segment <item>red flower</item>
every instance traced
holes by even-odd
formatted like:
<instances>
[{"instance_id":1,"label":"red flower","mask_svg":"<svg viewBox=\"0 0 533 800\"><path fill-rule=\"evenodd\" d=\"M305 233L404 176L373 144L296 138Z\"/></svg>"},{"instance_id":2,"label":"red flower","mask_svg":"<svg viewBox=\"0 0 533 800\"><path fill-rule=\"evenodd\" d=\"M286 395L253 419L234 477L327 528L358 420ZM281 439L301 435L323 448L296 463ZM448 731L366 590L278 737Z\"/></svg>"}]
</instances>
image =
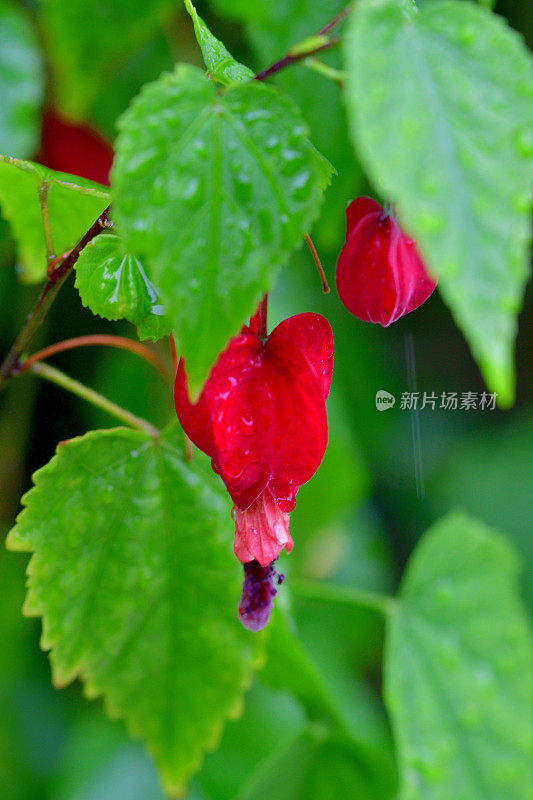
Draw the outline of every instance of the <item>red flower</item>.
<instances>
[{"instance_id":1,"label":"red flower","mask_svg":"<svg viewBox=\"0 0 533 800\"><path fill-rule=\"evenodd\" d=\"M264 568L277 558L284 546L289 553L293 545L289 532L289 513L294 507L299 486L309 480L320 464L327 444L326 398L329 392L333 359L333 340L330 325L320 314L304 313L285 320L264 340L259 336L259 319L256 315L229 344L214 366L197 403L193 405L189 401L184 363L180 360L175 387L176 413L188 437L212 459L213 468L221 477L234 502L235 536L235 554L243 564L255 560Z\"/></svg>"},{"instance_id":2,"label":"red flower","mask_svg":"<svg viewBox=\"0 0 533 800\"><path fill-rule=\"evenodd\" d=\"M379 323L385 327L420 306L433 292L436 283L427 273L414 242L403 233L392 214L384 212L383 208L374 200L366 197L359 197L350 204L346 210L347 222L347 232L346 241L338 260L336 272L336 284L342 302L353 315L365 321Z\"/></svg>"},{"instance_id":3,"label":"red flower","mask_svg":"<svg viewBox=\"0 0 533 800\"><path fill-rule=\"evenodd\" d=\"M52 109L47 109L43 114L43 118L41 138L41 149L37 156L37 161L52 169L83 177L109 186L109 173L113 159L113 150L108 141L89 125L68 120Z\"/></svg>"}]
</instances>

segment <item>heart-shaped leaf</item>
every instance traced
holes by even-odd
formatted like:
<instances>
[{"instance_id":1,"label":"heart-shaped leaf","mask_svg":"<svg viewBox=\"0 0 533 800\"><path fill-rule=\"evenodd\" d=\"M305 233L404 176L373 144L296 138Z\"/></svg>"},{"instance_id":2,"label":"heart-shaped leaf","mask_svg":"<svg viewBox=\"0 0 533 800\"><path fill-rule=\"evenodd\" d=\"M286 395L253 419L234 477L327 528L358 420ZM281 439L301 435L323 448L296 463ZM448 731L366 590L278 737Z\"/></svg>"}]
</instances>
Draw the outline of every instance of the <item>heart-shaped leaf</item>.
<instances>
[{"instance_id":1,"label":"heart-shaped leaf","mask_svg":"<svg viewBox=\"0 0 533 800\"><path fill-rule=\"evenodd\" d=\"M35 487L23 498L25 507L7 541L10 549L32 551L25 613L43 617L42 647L49 649L54 681L60 687L80 676L90 697L103 695L110 715L124 717L131 732L145 739L157 762L167 791L177 792L200 763L203 751L217 741L225 718L238 708L260 638L244 631L236 615L242 572L232 553L232 527L226 493L202 456L189 463L183 457L180 433L174 427L157 441L140 432L121 429L94 432L62 444L49 464L35 474Z\"/></svg>"}]
</instances>

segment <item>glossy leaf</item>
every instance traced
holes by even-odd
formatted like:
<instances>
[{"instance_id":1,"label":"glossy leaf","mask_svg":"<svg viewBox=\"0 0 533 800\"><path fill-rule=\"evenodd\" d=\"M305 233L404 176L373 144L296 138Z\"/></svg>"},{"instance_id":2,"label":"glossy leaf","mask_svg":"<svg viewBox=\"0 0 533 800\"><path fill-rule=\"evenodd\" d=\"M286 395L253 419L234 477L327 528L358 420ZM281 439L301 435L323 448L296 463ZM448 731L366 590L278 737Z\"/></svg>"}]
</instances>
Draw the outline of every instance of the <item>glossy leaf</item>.
<instances>
[{"instance_id":1,"label":"glossy leaf","mask_svg":"<svg viewBox=\"0 0 533 800\"><path fill-rule=\"evenodd\" d=\"M125 318L134 323L140 323L150 310L152 300L155 296L139 261L121 248L121 241L118 236L104 234L95 238L85 247L76 264L76 285L84 305L90 308L92 312L110 320Z\"/></svg>"},{"instance_id":2,"label":"glossy leaf","mask_svg":"<svg viewBox=\"0 0 533 800\"><path fill-rule=\"evenodd\" d=\"M232 555L232 525L224 491L201 456L189 464L183 456L180 432L174 428L155 441L143 433L120 429L93 432L60 445L56 457L34 475L35 487L23 498L25 507L7 541L11 549L33 552L25 614L43 617L42 645L50 654L55 685L63 686L80 676L89 697L103 695L110 715L124 717L131 732L145 739L157 762L168 792L177 792L200 763L204 749L217 741L225 718L238 708L259 641L241 628L236 611L240 588L241 572Z\"/></svg>"},{"instance_id":3,"label":"glossy leaf","mask_svg":"<svg viewBox=\"0 0 533 800\"><path fill-rule=\"evenodd\" d=\"M169 335L172 331L172 323L159 301L158 295L148 314L137 327L137 332L140 340L147 340L156 341Z\"/></svg>"},{"instance_id":4,"label":"glossy leaf","mask_svg":"<svg viewBox=\"0 0 533 800\"><path fill-rule=\"evenodd\" d=\"M439 288L466 337L490 388L498 392L501 405L512 403L514 391L513 351L517 316L527 275L527 250L533 178L533 85L531 63L520 37L508 28L504 21L478 5L441 0L424 4L418 12L410 3L393 0L367 0L355 6L346 40L347 100L354 145L378 191L395 204L401 224L416 241L429 270L439 278Z\"/></svg>"},{"instance_id":5,"label":"glossy leaf","mask_svg":"<svg viewBox=\"0 0 533 800\"><path fill-rule=\"evenodd\" d=\"M43 219L39 191L42 184L48 187L47 201L50 226L56 256L75 246L88 229L109 204L110 198L104 188L84 179L52 171L40 165L7 157L0 156L0 204L3 216L9 221L18 251L18 267L21 278L27 282L41 281L46 277L47 259Z\"/></svg>"},{"instance_id":6,"label":"glossy leaf","mask_svg":"<svg viewBox=\"0 0 533 800\"><path fill-rule=\"evenodd\" d=\"M254 309L261 295L270 287L278 271L299 244L318 211L328 165L307 140L305 126L292 102L267 86L251 82L220 94L199 69L179 64L176 71L144 89L121 120L116 159L112 174L115 216L128 246L142 258L173 322L181 353L186 358L191 391L196 396L218 354Z\"/></svg>"},{"instance_id":7,"label":"glossy leaf","mask_svg":"<svg viewBox=\"0 0 533 800\"><path fill-rule=\"evenodd\" d=\"M159 338L170 333L170 323L159 300L157 291L146 275L140 261L131 254L126 252L119 236L112 234L103 234L92 240L83 250L75 266L76 272L76 280L75 285L85 306L89 307L92 312L110 320L116 320L124 318L138 326L141 338ZM154 319L158 321L159 327L155 327Z\"/></svg>"},{"instance_id":8,"label":"glossy leaf","mask_svg":"<svg viewBox=\"0 0 533 800\"><path fill-rule=\"evenodd\" d=\"M254 75L252 70L236 61L222 43L210 31L201 17L199 17L191 0L185 0L185 5L193 21L196 38L200 46L207 70L212 77L226 86L236 82L253 79Z\"/></svg>"},{"instance_id":9,"label":"glossy leaf","mask_svg":"<svg viewBox=\"0 0 533 800\"><path fill-rule=\"evenodd\" d=\"M37 148L39 140L40 108L43 99L44 75L36 39L25 11L8 0L0 0L0 96L2 100L0 107L0 153L23 158L31 155Z\"/></svg>"},{"instance_id":10,"label":"glossy leaf","mask_svg":"<svg viewBox=\"0 0 533 800\"><path fill-rule=\"evenodd\" d=\"M337 169L338 173L326 193L323 209L313 228L313 238L324 257L324 248L337 250L345 225L344 213L347 203L365 190L365 184L350 141L341 91L330 80L300 65L284 70L269 78L295 100L310 128L312 141ZM231 4L223 0L216 0L215 5L220 14L244 23L246 38L255 59L253 66L258 70L263 69L292 49L296 43L304 43L311 33L319 30L347 5L345 0L269 0L268 4L251 0L232 0ZM327 63L339 69L341 65L340 54L336 47L321 56ZM343 35L343 23L332 34Z\"/></svg>"},{"instance_id":11,"label":"glossy leaf","mask_svg":"<svg viewBox=\"0 0 533 800\"><path fill-rule=\"evenodd\" d=\"M391 617L387 637L385 667L385 697L391 714L398 752L401 781L400 800L502 800L527 800L533 735L532 717L524 711L530 705L533 650L525 614L518 597L516 556L502 536L474 520L456 512L441 520L428 532L416 550L402 584L398 607Z\"/></svg>"}]
</instances>

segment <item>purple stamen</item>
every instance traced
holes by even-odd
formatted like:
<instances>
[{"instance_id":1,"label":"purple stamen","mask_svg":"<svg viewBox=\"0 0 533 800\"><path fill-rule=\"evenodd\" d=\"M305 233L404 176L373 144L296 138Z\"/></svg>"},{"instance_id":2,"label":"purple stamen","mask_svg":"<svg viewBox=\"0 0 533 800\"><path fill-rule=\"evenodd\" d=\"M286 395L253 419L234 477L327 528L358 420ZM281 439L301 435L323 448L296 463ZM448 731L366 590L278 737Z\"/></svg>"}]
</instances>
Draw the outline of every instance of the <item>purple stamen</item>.
<instances>
[{"instance_id":1,"label":"purple stamen","mask_svg":"<svg viewBox=\"0 0 533 800\"><path fill-rule=\"evenodd\" d=\"M284 576L277 573L272 562L263 568L255 559L244 564L244 578L241 598L239 605L239 617L244 627L254 632L261 630L268 622L273 606L273 600L277 593L275 582L279 585L283 580Z\"/></svg>"}]
</instances>

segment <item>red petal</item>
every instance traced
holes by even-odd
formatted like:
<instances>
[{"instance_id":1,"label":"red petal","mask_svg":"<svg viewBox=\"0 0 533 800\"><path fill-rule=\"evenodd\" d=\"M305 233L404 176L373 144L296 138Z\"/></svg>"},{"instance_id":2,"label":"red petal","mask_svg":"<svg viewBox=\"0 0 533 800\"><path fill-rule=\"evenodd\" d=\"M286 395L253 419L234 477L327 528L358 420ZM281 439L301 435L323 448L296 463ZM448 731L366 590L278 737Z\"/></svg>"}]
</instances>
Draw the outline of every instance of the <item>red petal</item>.
<instances>
[{"instance_id":1,"label":"red petal","mask_svg":"<svg viewBox=\"0 0 533 800\"><path fill-rule=\"evenodd\" d=\"M113 159L113 150L109 142L94 129L87 124L74 122L69 120L53 110L44 111L41 138L41 150L37 157L39 162L52 169L80 176L100 183L109 186L109 174Z\"/></svg>"},{"instance_id":2,"label":"red petal","mask_svg":"<svg viewBox=\"0 0 533 800\"><path fill-rule=\"evenodd\" d=\"M313 313L302 313L285 320L278 325L269 338L269 342L275 341L280 337L288 338L296 344L311 364L322 383L324 397L328 397L331 381L333 365L334 346L332 330L328 322L323 316Z\"/></svg>"},{"instance_id":3,"label":"red petal","mask_svg":"<svg viewBox=\"0 0 533 800\"><path fill-rule=\"evenodd\" d=\"M278 502L285 501L284 510L291 510L294 506L296 489L310 479L320 464L327 444L327 420L323 381L317 375L299 346L284 336L271 335L265 347L264 378L270 394L276 400L271 405L269 430L264 443L264 454L270 466L272 480L269 485Z\"/></svg>"},{"instance_id":4,"label":"red petal","mask_svg":"<svg viewBox=\"0 0 533 800\"><path fill-rule=\"evenodd\" d=\"M353 229L359 222L362 218L370 214L377 214L378 217L382 217L384 213L382 206L375 200L371 198L363 196L357 198L349 204L346 210L347 228L347 238Z\"/></svg>"},{"instance_id":5,"label":"red petal","mask_svg":"<svg viewBox=\"0 0 533 800\"><path fill-rule=\"evenodd\" d=\"M362 320L378 323L386 327L400 317L416 308L429 297L436 284L428 275L414 244L400 229L392 215L384 216L380 205L366 198L359 198L349 206L347 213L349 235L338 259L336 275L337 288L342 302L351 313Z\"/></svg>"},{"instance_id":6,"label":"red petal","mask_svg":"<svg viewBox=\"0 0 533 800\"><path fill-rule=\"evenodd\" d=\"M279 326L265 344L247 328L232 340L213 368L197 404L193 407L188 400L183 364L178 371L175 393L177 415L188 437L213 459L214 468L219 472L236 506L241 509L247 509L268 485L284 512L293 509L298 487L312 476L320 464L327 442L327 425L325 395L329 387L332 358L332 336L328 323L317 315L305 313Z\"/></svg>"},{"instance_id":7,"label":"red petal","mask_svg":"<svg viewBox=\"0 0 533 800\"><path fill-rule=\"evenodd\" d=\"M396 306L390 320L389 324L406 314L418 308L432 293L437 283L428 275L424 264L418 253L415 243L400 231L398 226L394 225L391 235L391 240L389 254L390 269L395 275L399 288Z\"/></svg>"},{"instance_id":8,"label":"red petal","mask_svg":"<svg viewBox=\"0 0 533 800\"><path fill-rule=\"evenodd\" d=\"M212 435L212 428L205 393L202 393L196 405L190 403L188 392L187 379L183 359L180 359L175 383L174 398L178 418L186 434L197 447L213 459L215 452L215 448Z\"/></svg>"},{"instance_id":9,"label":"red petal","mask_svg":"<svg viewBox=\"0 0 533 800\"><path fill-rule=\"evenodd\" d=\"M262 374L262 363L263 345L258 337L250 333L244 333L231 341L230 345L219 358L205 387L205 392L212 427L217 467L235 503L241 508L249 506L264 489L270 477L270 467L264 456L264 440L267 433L270 414L271 399L264 385Z\"/></svg>"},{"instance_id":10,"label":"red petal","mask_svg":"<svg viewBox=\"0 0 533 800\"><path fill-rule=\"evenodd\" d=\"M290 552L293 546L293 542L289 532L289 514L280 511L271 492L267 488L254 502L249 508L243 511L235 507L235 534L234 553L243 564L256 559L263 568L277 558L284 547Z\"/></svg>"}]
</instances>

